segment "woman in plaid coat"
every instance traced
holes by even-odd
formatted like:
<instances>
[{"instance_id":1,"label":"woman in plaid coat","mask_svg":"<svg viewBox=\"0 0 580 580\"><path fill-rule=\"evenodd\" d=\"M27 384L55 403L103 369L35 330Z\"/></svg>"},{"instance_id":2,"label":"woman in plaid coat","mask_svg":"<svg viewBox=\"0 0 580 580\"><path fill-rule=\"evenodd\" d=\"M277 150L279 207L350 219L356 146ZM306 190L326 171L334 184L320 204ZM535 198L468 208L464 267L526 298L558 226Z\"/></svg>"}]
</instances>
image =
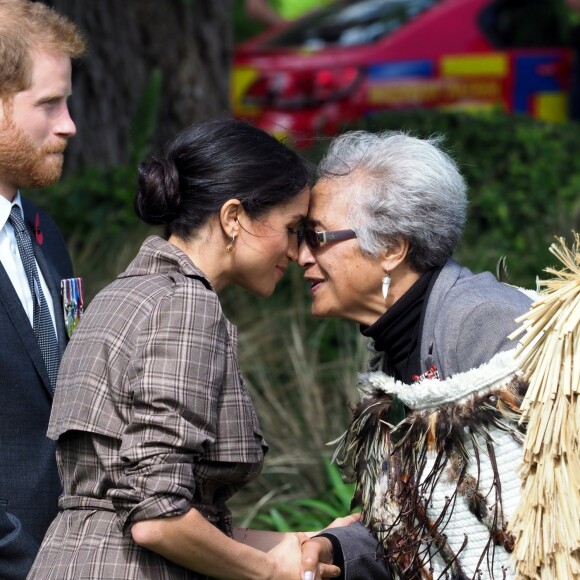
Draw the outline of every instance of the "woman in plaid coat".
<instances>
[{"instance_id":1,"label":"woman in plaid coat","mask_svg":"<svg viewBox=\"0 0 580 580\"><path fill-rule=\"evenodd\" d=\"M299 157L272 137L246 123L220 119L185 129L168 147L165 155L140 166L136 212L147 223L165 225L166 237L149 236L125 272L94 299L75 332L62 364L48 434L58 441L58 463L64 489L59 513L48 531L29 579L117 579L256 578L299 579L299 536L234 530L225 501L259 473L266 448L253 406L237 364L237 329L224 317L217 293L231 283L262 296L269 296L298 252L296 231L308 209L307 169ZM336 567L328 567L327 573L337 575Z\"/></svg>"}]
</instances>

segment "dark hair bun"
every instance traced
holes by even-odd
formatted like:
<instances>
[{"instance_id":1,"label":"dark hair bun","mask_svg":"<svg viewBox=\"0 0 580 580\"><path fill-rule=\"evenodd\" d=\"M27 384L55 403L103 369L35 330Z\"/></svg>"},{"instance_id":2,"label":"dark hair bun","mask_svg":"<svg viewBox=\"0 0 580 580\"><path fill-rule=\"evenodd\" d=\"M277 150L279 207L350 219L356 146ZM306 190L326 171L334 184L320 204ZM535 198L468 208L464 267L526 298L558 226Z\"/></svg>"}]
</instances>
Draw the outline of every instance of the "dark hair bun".
<instances>
[{"instance_id":1,"label":"dark hair bun","mask_svg":"<svg viewBox=\"0 0 580 580\"><path fill-rule=\"evenodd\" d=\"M137 215L145 222L154 225L165 225L165 238L175 237L184 240L192 239L212 217L218 216L223 204L232 199L239 200L250 220L263 217L275 207L286 203L300 193L308 183L308 170L301 158L275 138L254 126L242 121L227 118L205 121L189 126L172 139L161 153L139 167L139 188L135 203Z\"/></svg>"},{"instance_id":2,"label":"dark hair bun","mask_svg":"<svg viewBox=\"0 0 580 580\"><path fill-rule=\"evenodd\" d=\"M179 187L179 173L172 160L154 158L150 161L141 163L138 169L138 191L135 201L135 209L138 217L148 224L155 225L166 224L173 220L178 212L181 202Z\"/></svg>"}]
</instances>

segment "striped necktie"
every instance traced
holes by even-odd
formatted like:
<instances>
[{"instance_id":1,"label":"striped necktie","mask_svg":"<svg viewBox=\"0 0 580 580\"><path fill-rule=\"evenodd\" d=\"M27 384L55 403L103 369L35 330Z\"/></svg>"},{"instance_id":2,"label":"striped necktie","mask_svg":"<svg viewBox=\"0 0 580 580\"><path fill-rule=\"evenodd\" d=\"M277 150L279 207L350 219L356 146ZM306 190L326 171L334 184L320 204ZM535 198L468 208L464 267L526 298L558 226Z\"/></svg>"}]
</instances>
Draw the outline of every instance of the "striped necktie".
<instances>
[{"instance_id":1,"label":"striped necktie","mask_svg":"<svg viewBox=\"0 0 580 580\"><path fill-rule=\"evenodd\" d=\"M23 219L19 207L14 204L8 220L14 229L17 244L30 289L33 301L33 327L48 373L52 390L55 388L59 364L59 356L58 345L53 324L48 306L41 286L30 236Z\"/></svg>"}]
</instances>

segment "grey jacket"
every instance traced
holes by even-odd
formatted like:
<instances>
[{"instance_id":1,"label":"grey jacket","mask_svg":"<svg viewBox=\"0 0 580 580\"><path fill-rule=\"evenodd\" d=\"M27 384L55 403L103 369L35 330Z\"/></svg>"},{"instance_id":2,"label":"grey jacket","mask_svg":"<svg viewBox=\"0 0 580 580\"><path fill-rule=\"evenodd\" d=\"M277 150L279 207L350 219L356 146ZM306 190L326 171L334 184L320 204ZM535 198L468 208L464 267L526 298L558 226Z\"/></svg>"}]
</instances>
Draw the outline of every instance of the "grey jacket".
<instances>
[{"instance_id":1,"label":"grey jacket","mask_svg":"<svg viewBox=\"0 0 580 580\"><path fill-rule=\"evenodd\" d=\"M515 322L516 318L528 311L532 301L527 295L515 288L500 282L489 272L474 275L471 271L452 260L448 260L435 282L428 300L421 340L421 370L422 374L435 365L442 379L470 370L488 362L498 352L513 349L516 345L506 337L520 326ZM332 529L322 535L334 538L334 546L340 545L344 559L343 577L347 580L358 580L389 577L383 563L377 556L377 541L366 528L359 524L346 527Z\"/></svg>"}]
</instances>

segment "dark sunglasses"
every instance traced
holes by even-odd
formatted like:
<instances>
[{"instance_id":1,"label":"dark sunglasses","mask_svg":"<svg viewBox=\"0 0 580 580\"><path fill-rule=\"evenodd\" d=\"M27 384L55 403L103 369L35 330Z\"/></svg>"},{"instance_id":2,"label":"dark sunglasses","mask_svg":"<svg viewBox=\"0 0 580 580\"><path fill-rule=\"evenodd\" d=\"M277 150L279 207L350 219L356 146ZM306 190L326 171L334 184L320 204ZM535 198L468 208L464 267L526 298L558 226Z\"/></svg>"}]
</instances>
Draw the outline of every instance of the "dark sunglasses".
<instances>
[{"instance_id":1,"label":"dark sunglasses","mask_svg":"<svg viewBox=\"0 0 580 580\"><path fill-rule=\"evenodd\" d=\"M298 233L298 241L300 245L304 240L310 249L315 249L326 243L343 241L355 238L357 237L356 233L350 229L346 230L324 231L319 232L308 226L303 226Z\"/></svg>"}]
</instances>

